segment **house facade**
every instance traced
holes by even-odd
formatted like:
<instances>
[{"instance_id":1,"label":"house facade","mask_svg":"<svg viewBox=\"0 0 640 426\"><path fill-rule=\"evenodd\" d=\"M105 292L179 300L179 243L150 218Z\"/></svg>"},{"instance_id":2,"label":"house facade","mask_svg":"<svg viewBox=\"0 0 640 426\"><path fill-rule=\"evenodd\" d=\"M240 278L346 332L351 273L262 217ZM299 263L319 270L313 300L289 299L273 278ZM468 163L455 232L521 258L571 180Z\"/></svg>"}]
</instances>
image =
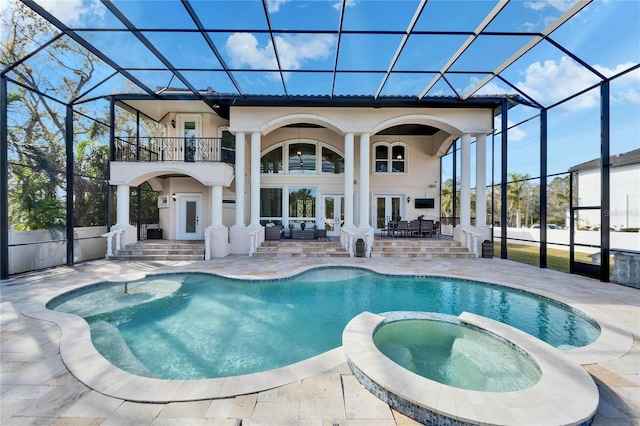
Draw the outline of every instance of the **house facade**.
<instances>
[{"instance_id":1,"label":"house facade","mask_svg":"<svg viewBox=\"0 0 640 426\"><path fill-rule=\"evenodd\" d=\"M356 239L364 238L369 246L390 220L399 217L410 220L422 215L425 219L440 220L440 159L456 139L461 141L461 177L460 223L453 235L456 240L466 243L464 229L471 230L470 188L471 142L475 140L477 150L486 149L486 136L492 133L494 109L501 104L499 99L488 99L477 107L449 104L444 106L377 108L370 106L317 106L231 105L222 113L198 101L170 103L164 109L153 104L160 101L126 100L126 104L152 118L156 115L163 136L160 141L136 140L135 155L122 155L122 141L115 137L112 150L115 154L110 164L110 184L117 187L117 222L113 228L122 234L122 241L126 244L136 241L136 229L129 224L129 189L146 182L159 193L160 223L165 240L205 240L207 258L223 257L229 254L252 254L265 238L264 227L273 223L286 229L302 224L325 231L327 236L338 238L347 250L352 251ZM480 183L486 180L485 155L478 155L474 168ZM480 221L474 225L480 233L488 235L488 227ZM479 191L476 206L484 206L484 191ZM486 217L485 212L475 212L478 218ZM141 157L139 152L152 152ZM172 108L179 104L184 110Z\"/></svg>"},{"instance_id":2,"label":"house facade","mask_svg":"<svg viewBox=\"0 0 640 426\"><path fill-rule=\"evenodd\" d=\"M610 206L609 210L610 226L616 230L634 228L640 228L640 193L638 189L640 185L640 148L613 156L610 160L610 184L609 192ZM577 165L569 169L575 176L577 192L577 206L599 206L602 191L601 184L601 159L593 159L593 160ZM600 228L601 216L599 210L582 210L580 214L578 228Z\"/></svg>"}]
</instances>

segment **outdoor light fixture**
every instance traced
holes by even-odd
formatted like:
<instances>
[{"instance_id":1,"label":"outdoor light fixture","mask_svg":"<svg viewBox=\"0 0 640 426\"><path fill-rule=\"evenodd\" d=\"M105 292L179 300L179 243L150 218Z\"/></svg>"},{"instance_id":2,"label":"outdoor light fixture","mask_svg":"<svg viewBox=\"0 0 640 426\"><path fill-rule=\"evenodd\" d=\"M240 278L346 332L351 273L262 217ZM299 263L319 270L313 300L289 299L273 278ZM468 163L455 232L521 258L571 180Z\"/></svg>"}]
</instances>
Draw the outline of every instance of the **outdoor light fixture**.
<instances>
[{"instance_id":1,"label":"outdoor light fixture","mask_svg":"<svg viewBox=\"0 0 640 426\"><path fill-rule=\"evenodd\" d=\"M176 194L174 193L173 192L172 197L173 201L176 201Z\"/></svg>"},{"instance_id":2,"label":"outdoor light fixture","mask_svg":"<svg viewBox=\"0 0 640 426\"><path fill-rule=\"evenodd\" d=\"M172 127L175 128L176 126L176 124L175 119L172 119L171 122Z\"/></svg>"},{"instance_id":3,"label":"outdoor light fixture","mask_svg":"<svg viewBox=\"0 0 640 426\"><path fill-rule=\"evenodd\" d=\"M410 203L411 199L411 198L409 195L407 198L407 203Z\"/></svg>"}]
</instances>

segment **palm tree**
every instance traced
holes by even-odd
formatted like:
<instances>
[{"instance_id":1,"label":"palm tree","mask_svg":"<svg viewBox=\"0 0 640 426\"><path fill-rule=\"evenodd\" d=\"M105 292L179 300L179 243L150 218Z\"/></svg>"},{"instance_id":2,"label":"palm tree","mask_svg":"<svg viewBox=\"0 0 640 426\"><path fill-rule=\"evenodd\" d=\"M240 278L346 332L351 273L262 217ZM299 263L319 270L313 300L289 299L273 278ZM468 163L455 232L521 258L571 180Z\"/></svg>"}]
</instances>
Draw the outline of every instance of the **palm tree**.
<instances>
[{"instance_id":1,"label":"palm tree","mask_svg":"<svg viewBox=\"0 0 640 426\"><path fill-rule=\"evenodd\" d=\"M512 221L512 226L521 227L521 206L523 197L525 193L528 193L529 184L527 180L530 178L529 174L509 173L509 180L507 192L507 203L509 214L515 222Z\"/></svg>"}]
</instances>

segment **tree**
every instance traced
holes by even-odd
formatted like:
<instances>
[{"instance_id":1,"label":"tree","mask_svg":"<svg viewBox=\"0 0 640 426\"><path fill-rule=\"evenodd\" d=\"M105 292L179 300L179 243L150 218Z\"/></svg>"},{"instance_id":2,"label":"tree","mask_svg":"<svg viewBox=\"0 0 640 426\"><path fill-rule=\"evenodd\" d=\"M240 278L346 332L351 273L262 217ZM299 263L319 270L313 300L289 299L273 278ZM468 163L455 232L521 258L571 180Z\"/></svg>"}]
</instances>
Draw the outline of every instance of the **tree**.
<instances>
[{"instance_id":1,"label":"tree","mask_svg":"<svg viewBox=\"0 0 640 426\"><path fill-rule=\"evenodd\" d=\"M507 192L507 199L509 226L521 227L521 222L522 204L523 198L529 194L530 185L528 179L531 177L527 174L509 173L509 180Z\"/></svg>"},{"instance_id":2,"label":"tree","mask_svg":"<svg viewBox=\"0 0 640 426\"><path fill-rule=\"evenodd\" d=\"M66 222L66 197L71 195L66 193L66 158L65 141L67 109L65 103L77 98L92 80L98 59L68 37L61 37L50 43L58 32L23 3L11 2L2 18L2 25L9 30L2 33L0 61L3 67L12 67L7 74L8 78L20 84L9 84L8 134L9 158L11 172L9 182L9 221L17 230L46 229L61 229ZM13 66L43 44L47 46L23 63ZM74 131L76 135L88 133L89 129L78 124ZM64 69L63 76L53 70ZM94 157L93 153L86 153L86 157Z\"/></svg>"}]
</instances>

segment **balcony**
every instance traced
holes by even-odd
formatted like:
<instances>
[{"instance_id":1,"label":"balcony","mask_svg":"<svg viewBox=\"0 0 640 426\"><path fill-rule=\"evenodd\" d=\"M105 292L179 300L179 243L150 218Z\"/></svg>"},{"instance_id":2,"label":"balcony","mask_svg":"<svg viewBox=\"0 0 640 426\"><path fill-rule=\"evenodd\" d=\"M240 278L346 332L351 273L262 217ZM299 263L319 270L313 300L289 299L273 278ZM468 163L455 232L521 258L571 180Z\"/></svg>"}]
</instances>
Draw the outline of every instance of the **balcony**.
<instances>
[{"instance_id":1,"label":"balcony","mask_svg":"<svg viewBox=\"0 0 640 426\"><path fill-rule=\"evenodd\" d=\"M181 137L116 137L113 161L120 162L185 162L189 163L200 162L222 162L233 166L235 162L235 149L227 144L222 138L204 137L185 138Z\"/></svg>"}]
</instances>

